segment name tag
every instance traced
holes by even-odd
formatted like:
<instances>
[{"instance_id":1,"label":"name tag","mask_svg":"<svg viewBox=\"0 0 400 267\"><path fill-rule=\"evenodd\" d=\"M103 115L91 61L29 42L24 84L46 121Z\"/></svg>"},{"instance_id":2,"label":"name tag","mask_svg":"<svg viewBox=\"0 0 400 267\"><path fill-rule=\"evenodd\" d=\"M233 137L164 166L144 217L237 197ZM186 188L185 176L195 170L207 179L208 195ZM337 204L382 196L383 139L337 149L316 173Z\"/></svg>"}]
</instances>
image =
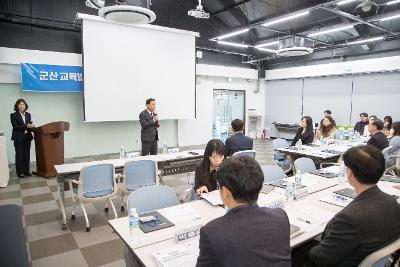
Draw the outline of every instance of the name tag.
<instances>
[{"instance_id":1,"label":"name tag","mask_svg":"<svg viewBox=\"0 0 400 267\"><path fill-rule=\"evenodd\" d=\"M201 223L200 225L196 225L188 228L177 230L175 233L175 240L179 243L183 241L195 238L200 236L200 230L202 226Z\"/></svg>"}]
</instances>

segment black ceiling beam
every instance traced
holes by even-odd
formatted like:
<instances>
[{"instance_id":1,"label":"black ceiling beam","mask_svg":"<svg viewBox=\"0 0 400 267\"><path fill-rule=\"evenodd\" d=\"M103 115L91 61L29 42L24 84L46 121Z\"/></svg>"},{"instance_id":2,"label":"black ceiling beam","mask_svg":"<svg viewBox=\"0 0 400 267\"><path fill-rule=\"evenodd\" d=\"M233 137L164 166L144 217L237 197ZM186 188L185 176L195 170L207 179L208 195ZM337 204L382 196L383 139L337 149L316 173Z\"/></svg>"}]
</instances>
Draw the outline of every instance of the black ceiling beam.
<instances>
[{"instance_id":1,"label":"black ceiling beam","mask_svg":"<svg viewBox=\"0 0 400 267\"><path fill-rule=\"evenodd\" d=\"M229 10L240 6L248 2L253 1L251 0L243 0L239 2L238 2L224 8L214 12L210 13L210 16L215 16L221 13L225 12Z\"/></svg>"}]
</instances>

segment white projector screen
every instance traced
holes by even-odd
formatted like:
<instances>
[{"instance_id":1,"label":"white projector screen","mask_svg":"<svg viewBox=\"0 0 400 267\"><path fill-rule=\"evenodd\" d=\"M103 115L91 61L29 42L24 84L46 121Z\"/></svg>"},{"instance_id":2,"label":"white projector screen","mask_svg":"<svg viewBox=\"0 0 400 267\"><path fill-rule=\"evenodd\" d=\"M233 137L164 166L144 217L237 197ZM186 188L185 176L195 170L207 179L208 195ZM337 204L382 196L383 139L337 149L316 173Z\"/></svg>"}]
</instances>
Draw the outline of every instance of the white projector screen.
<instances>
[{"instance_id":1,"label":"white projector screen","mask_svg":"<svg viewBox=\"0 0 400 267\"><path fill-rule=\"evenodd\" d=\"M138 120L139 113L145 109L145 100L150 97L156 99L156 111L161 119L194 119L196 115L195 98L196 94L195 69L195 38L197 33L178 30L150 25L139 27L111 23L96 19L83 19L83 55L84 77L84 99L85 121L89 122L110 121L127 121Z\"/></svg>"}]
</instances>

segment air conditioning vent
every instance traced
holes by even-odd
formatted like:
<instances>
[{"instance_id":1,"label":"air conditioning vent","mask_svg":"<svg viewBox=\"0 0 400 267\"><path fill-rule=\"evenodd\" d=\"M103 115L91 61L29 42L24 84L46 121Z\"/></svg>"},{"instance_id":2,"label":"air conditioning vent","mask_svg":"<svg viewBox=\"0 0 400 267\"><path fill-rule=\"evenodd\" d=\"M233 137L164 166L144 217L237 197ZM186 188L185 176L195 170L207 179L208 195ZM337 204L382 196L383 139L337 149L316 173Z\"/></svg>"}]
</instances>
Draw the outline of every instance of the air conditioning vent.
<instances>
[{"instance_id":1,"label":"air conditioning vent","mask_svg":"<svg viewBox=\"0 0 400 267\"><path fill-rule=\"evenodd\" d=\"M279 48L276 52L277 57L278 56L285 57L298 56L302 56L311 54L314 50L310 47L312 46L312 42L302 37L295 36L291 36L286 38L279 40Z\"/></svg>"},{"instance_id":2,"label":"air conditioning vent","mask_svg":"<svg viewBox=\"0 0 400 267\"><path fill-rule=\"evenodd\" d=\"M156 18L155 13L149 9L149 0L106 0L104 7L101 7L98 12L99 16L106 20L119 23L140 25L138 24L145 24L153 22Z\"/></svg>"}]
</instances>

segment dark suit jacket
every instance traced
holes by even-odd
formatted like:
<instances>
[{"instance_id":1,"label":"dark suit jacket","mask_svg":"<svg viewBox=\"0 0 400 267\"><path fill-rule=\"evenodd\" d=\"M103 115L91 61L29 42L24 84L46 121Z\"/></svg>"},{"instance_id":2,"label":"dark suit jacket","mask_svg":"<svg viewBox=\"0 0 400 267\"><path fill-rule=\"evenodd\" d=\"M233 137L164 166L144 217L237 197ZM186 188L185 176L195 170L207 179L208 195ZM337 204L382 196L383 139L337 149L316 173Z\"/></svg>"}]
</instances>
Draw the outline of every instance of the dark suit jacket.
<instances>
[{"instance_id":1,"label":"dark suit jacket","mask_svg":"<svg viewBox=\"0 0 400 267\"><path fill-rule=\"evenodd\" d=\"M369 139L367 144L370 145L372 145L376 147L381 150L389 146L389 142L387 138L383 132L380 131L376 133L372 135L371 135L370 139Z\"/></svg>"},{"instance_id":2,"label":"dark suit jacket","mask_svg":"<svg viewBox=\"0 0 400 267\"><path fill-rule=\"evenodd\" d=\"M289 239L290 233L290 228L288 218L285 212L280 209L272 209L255 205L247 205L234 208L225 215L210 222L201 228L200 233L200 252L196 266L199 267L203 266L212 267L220 266L233 267L237 267L249 266L253 267L264 266L283 266L287 267L291 266L291 251Z\"/></svg>"},{"instance_id":3,"label":"dark suit jacket","mask_svg":"<svg viewBox=\"0 0 400 267\"><path fill-rule=\"evenodd\" d=\"M387 245L400 237L400 207L395 198L383 192L376 186L365 191L358 196L346 207L340 212L328 223L322 236L320 244L309 251L308 256L313 263L319 266L330 266L351 267L356 266L367 256L373 252Z\"/></svg>"},{"instance_id":4,"label":"dark suit jacket","mask_svg":"<svg viewBox=\"0 0 400 267\"><path fill-rule=\"evenodd\" d=\"M196 190L202 186L206 186L209 192L213 191L217 189L217 181L216 179L217 175L217 171L214 170L210 172L211 171L204 172L204 171L203 167L201 162L196 168L195 173L195 185L194 189Z\"/></svg>"},{"instance_id":5,"label":"dark suit jacket","mask_svg":"<svg viewBox=\"0 0 400 267\"><path fill-rule=\"evenodd\" d=\"M309 144L313 142L314 138L314 133L312 130L307 132L307 131L302 134L303 129L301 126L297 131L295 136L291 144L291 146L293 146L295 145L297 141L301 139L303 145L304 144Z\"/></svg>"},{"instance_id":6,"label":"dark suit jacket","mask_svg":"<svg viewBox=\"0 0 400 267\"><path fill-rule=\"evenodd\" d=\"M358 132L361 135L363 135L365 126L368 125L369 122L368 121L364 122L360 121L356 123L354 127L354 132Z\"/></svg>"},{"instance_id":7,"label":"dark suit jacket","mask_svg":"<svg viewBox=\"0 0 400 267\"><path fill-rule=\"evenodd\" d=\"M140 113L139 118L140 123L142 128L141 129L141 141L148 141L146 142L158 140L158 125L155 123L147 110L145 110Z\"/></svg>"},{"instance_id":8,"label":"dark suit jacket","mask_svg":"<svg viewBox=\"0 0 400 267\"><path fill-rule=\"evenodd\" d=\"M232 136L226 139L225 144L225 157L230 156L236 152L246 150L252 150L253 148L253 140L249 137L245 136L242 132L237 132Z\"/></svg>"},{"instance_id":9,"label":"dark suit jacket","mask_svg":"<svg viewBox=\"0 0 400 267\"><path fill-rule=\"evenodd\" d=\"M32 134L32 130L27 128L27 124L33 121L31 119L31 114L27 112L25 112L25 124L20 113L21 112L16 111L18 112L11 113L10 116L11 123L13 128L12 131L12 135L11 140L18 141L22 141L24 138L24 134L26 130L30 136L31 141L33 138Z\"/></svg>"}]
</instances>

